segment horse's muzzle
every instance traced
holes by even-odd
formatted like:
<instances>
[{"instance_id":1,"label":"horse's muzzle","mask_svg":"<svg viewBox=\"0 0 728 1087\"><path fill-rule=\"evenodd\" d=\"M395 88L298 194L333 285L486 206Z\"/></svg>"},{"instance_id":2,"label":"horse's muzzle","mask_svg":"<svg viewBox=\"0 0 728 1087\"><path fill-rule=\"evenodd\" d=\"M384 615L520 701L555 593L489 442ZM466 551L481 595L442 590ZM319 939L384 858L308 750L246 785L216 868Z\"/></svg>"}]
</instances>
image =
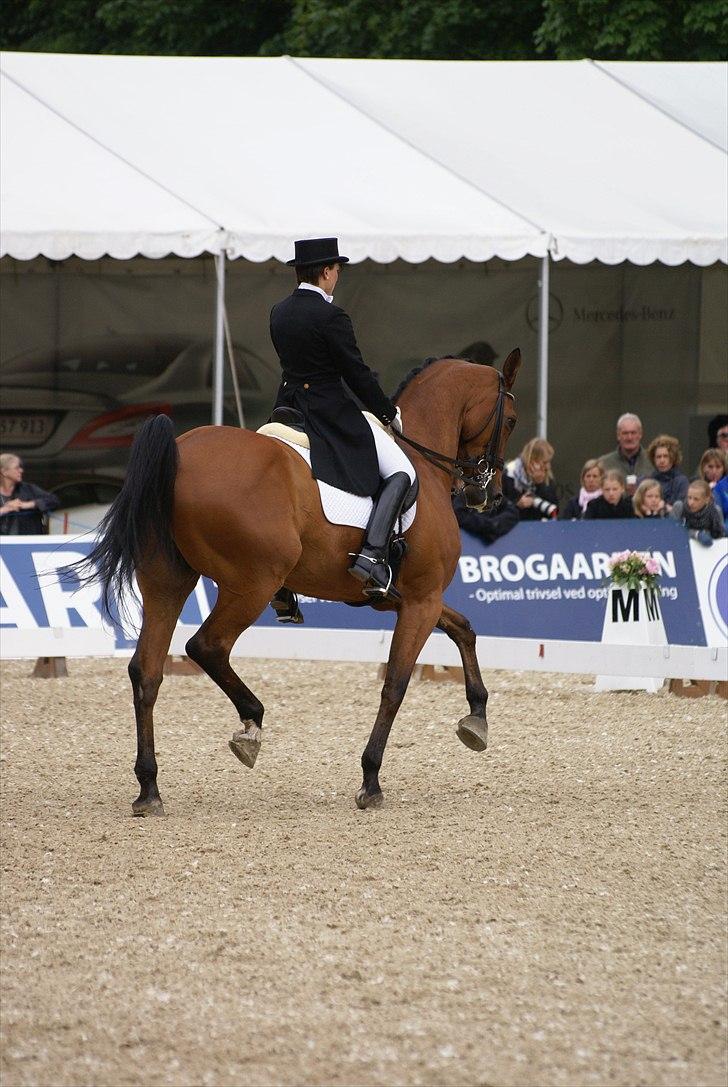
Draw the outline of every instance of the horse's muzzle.
<instances>
[{"instance_id":1,"label":"horse's muzzle","mask_svg":"<svg viewBox=\"0 0 728 1087\"><path fill-rule=\"evenodd\" d=\"M486 488L480 486L472 483L467 483L463 488L463 496L468 508L479 510L483 510L487 504L488 496Z\"/></svg>"},{"instance_id":2,"label":"horse's muzzle","mask_svg":"<svg viewBox=\"0 0 728 1087\"><path fill-rule=\"evenodd\" d=\"M486 508L493 512L497 511L501 506L503 499L502 491L496 492L489 499L488 490L476 484L466 484L463 489L463 494L467 507L482 513Z\"/></svg>"}]
</instances>

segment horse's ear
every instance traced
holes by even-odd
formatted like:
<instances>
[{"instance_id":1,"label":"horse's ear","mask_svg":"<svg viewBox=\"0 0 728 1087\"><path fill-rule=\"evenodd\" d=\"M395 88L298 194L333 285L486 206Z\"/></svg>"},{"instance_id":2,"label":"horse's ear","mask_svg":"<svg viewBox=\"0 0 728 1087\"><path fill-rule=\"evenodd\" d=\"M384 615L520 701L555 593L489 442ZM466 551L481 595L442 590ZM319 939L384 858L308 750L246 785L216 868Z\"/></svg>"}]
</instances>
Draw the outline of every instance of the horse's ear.
<instances>
[{"instance_id":1,"label":"horse's ear","mask_svg":"<svg viewBox=\"0 0 728 1087\"><path fill-rule=\"evenodd\" d=\"M508 355L503 366L503 372L506 388L510 391L514 385L517 374L521 364L521 353L519 348L515 348Z\"/></svg>"}]
</instances>

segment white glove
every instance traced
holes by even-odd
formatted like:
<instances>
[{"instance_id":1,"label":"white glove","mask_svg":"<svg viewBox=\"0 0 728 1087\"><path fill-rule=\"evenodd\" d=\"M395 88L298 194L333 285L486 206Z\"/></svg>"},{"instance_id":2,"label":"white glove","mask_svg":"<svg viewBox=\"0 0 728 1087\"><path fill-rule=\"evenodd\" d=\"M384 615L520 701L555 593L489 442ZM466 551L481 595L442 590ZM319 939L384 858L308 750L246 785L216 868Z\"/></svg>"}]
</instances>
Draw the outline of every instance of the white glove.
<instances>
[{"instance_id":1,"label":"white glove","mask_svg":"<svg viewBox=\"0 0 728 1087\"><path fill-rule=\"evenodd\" d=\"M389 424L392 431L401 435L403 432L403 424L401 411L400 407L397 406L395 418Z\"/></svg>"}]
</instances>

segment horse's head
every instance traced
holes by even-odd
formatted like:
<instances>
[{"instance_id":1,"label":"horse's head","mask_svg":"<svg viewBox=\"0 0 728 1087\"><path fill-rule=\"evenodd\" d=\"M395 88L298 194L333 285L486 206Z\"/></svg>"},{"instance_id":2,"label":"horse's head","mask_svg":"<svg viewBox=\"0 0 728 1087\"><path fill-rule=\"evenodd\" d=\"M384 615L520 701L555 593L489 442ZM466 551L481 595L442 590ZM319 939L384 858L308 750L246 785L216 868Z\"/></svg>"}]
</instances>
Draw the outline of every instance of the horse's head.
<instances>
[{"instance_id":1,"label":"horse's head","mask_svg":"<svg viewBox=\"0 0 728 1087\"><path fill-rule=\"evenodd\" d=\"M463 492L467 506L482 512L487 508L497 509L502 500L502 476L505 448L517 418L515 398L511 391L521 364L521 350L516 348L506 357L502 374L491 367L478 367L476 387L463 416L459 439L458 458L468 463Z\"/></svg>"}]
</instances>

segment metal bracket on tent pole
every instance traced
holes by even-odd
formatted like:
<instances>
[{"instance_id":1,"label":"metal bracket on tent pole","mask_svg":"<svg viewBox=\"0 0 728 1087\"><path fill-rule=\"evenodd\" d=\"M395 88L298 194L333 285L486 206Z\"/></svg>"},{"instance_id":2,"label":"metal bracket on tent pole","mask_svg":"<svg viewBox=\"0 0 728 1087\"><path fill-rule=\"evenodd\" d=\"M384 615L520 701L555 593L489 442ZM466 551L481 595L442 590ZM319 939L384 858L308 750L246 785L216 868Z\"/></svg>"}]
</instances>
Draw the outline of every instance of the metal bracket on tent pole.
<instances>
[{"instance_id":1,"label":"metal bracket on tent pole","mask_svg":"<svg viewBox=\"0 0 728 1087\"><path fill-rule=\"evenodd\" d=\"M539 283L539 304L538 317L539 340L538 369L537 416L537 435L541 438L547 438L548 414L548 354L549 332L549 277L550 269L548 250L546 254L541 260Z\"/></svg>"},{"instance_id":2,"label":"metal bracket on tent pole","mask_svg":"<svg viewBox=\"0 0 728 1087\"><path fill-rule=\"evenodd\" d=\"M221 425L223 421L224 365L224 325L225 303L225 252L223 248L215 257L216 276L217 280L214 349L212 423L216 425Z\"/></svg>"}]
</instances>

